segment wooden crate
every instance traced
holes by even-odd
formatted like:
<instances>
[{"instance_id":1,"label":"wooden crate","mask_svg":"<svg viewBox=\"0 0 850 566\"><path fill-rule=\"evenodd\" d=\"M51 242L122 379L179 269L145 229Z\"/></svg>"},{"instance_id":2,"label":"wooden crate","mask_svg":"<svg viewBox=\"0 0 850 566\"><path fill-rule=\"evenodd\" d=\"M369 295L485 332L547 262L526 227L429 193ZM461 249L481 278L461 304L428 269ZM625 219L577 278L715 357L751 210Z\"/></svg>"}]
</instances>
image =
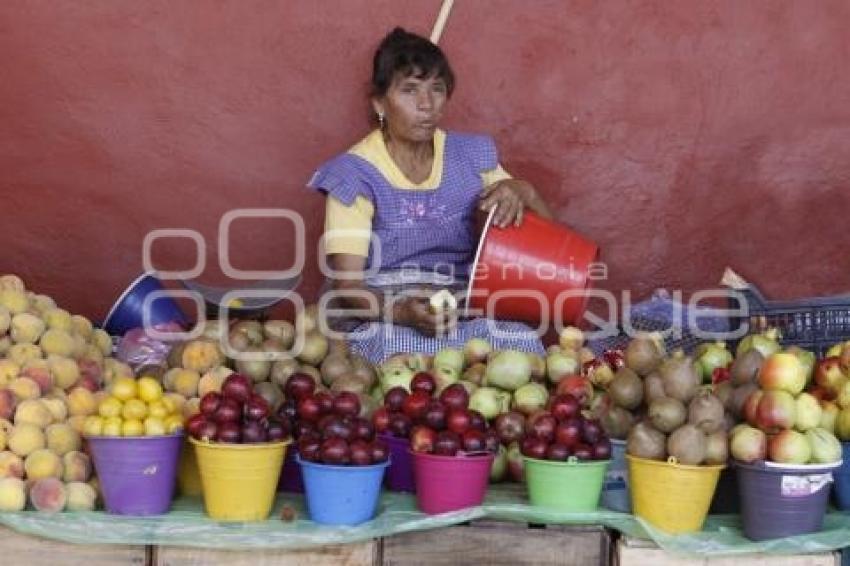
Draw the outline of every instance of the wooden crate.
<instances>
[{"instance_id":1,"label":"wooden crate","mask_svg":"<svg viewBox=\"0 0 850 566\"><path fill-rule=\"evenodd\" d=\"M826 553L799 555L785 555L751 554L721 557L690 558L666 552L653 544L635 539L625 537L617 541L614 562L614 566L840 566L841 562L839 553Z\"/></svg>"},{"instance_id":2,"label":"wooden crate","mask_svg":"<svg viewBox=\"0 0 850 566\"><path fill-rule=\"evenodd\" d=\"M0 527L0 564L34 566L64 564L76 566L121 565L146 566L148 562L148 549L144 546L94 544L90 545L65 543L45 538L22 534L7 528Z\"/></svg>"},{"instance_id":3,"label":"wooden crate","mask_svg":"<svg viewBox=\"0 0 850 566\"><path fill-rule=\"evenodd\" d=\"M383 539L383 564L387 566L418 565L429 566L455 564L520 565L608 566L610 558L610 537L608 531L598 526L562 526L554 525L534 527L523 523L488 521L475 521L470 524L432 530L395 535Z\"/></svg>"},{"instance_id":4,"label":"wooden crate","mask_svg":"<svg viewBox=\"0 0 850 566\"><path fill-rule=\"evenodd\" d=\"M219 565L238 566L257 566L268 565L299 566L378 566L380 562L380 540L374 540L366 542L329 546L316 549L293 551L270 549L235 551L213 550L181 547L154 547L152 565L157 566Z\"/></svg>"}]
</instances>

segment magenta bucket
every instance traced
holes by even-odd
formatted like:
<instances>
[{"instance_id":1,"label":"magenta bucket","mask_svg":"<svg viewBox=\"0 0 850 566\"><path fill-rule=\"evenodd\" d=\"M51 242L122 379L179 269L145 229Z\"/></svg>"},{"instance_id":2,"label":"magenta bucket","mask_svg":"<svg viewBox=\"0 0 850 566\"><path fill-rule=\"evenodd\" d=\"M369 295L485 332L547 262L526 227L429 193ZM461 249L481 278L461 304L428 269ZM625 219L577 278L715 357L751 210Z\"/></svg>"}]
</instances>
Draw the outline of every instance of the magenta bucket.
<instances>
[{"instance_id":1,"label":"magenta bucket","mask_svg":"<svg viewBox=\"0 0 850 566\"><path fill-rule=\"evenodd\" d=\"M286 452L281 474L277 489L277 492L304 493L304 487L302 477L301 467L297 460L297 448L291 447Z\"/></svg>"},{"instance_id":2,"label":"magenta bucket","mask_svg":"<svg viewBox=\"0 0 850 566\"><path fill-rule=\"evenodd\" d=\"M408 439L398 438L391 435L380 435L380 438L386 442L389 448L391 456L391 464L387 471L384 480L384 484L390 491L411 493L415 491L414 470L413 458L410 448L410 443Z\"/></svg>"},{"instance_id":3,"label":"magenta bucket","mask_svg":"<svg viewBox=\"0 0 850 566\"><path fill-rule=\"evenodd\" d=\"M811 465L782 465L757 462L751 465L735 462L738 483L743 531L747 538L757 541L781 538L821 531L833 480L832 472L842 463Z\"/></svg>"},{"instance_id":4,"label":"magenta bucket","mask_svg":"<svg viewBox=\"0 0 850 566\"><path fill-rule=\"evenodd\" d=\"M418 508L425 513L433 515L481 505L485 497L489 481L489 473L495 456L491 453L477 453L470 455L444 456L413 452L414 473Z\"/></svg>"},{"instance_id":5,"label":"magenta bucket","mask_svg":"<svg viewBox=\"0 0 850 566\"><path fill-rule=\"evenodd\" d=\"M87 438L102 492L106 511L113 514L136 516L159 515L168 512L173 498L183 437L182 432L174 435L142 437L91 436Z\"/></svg>"}]
</instances>

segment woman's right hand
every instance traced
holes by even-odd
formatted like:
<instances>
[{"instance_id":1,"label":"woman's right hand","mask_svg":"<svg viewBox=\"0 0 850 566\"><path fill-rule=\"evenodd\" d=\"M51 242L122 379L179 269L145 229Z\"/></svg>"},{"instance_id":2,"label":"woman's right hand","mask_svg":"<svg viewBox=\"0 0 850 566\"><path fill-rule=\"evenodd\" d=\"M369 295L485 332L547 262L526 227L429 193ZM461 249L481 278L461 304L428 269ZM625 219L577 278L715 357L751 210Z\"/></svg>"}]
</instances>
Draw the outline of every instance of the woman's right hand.
<instances>
[{"instance_id":1,"label":"woman's right hand","mask_svg":"<svg viewBox=\"0 0 850 566\"><path fill-rule=\"evenodd\" d=\"M413 328L424 335L431 337L444 334L455 327L457 320L457 316L443 313L436 314L431 311L428 300L418 297L406 297L397 304L396 312L394 318L395 323Z\"/></svg>"}]
</instances>

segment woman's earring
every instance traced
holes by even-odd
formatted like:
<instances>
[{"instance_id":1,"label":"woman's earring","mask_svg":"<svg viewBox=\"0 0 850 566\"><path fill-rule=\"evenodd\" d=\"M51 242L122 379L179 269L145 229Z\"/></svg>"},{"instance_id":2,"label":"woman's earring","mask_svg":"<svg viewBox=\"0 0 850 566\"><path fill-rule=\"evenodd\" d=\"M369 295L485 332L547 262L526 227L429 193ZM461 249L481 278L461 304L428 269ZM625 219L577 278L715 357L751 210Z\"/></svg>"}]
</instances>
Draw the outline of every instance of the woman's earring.
<instances>
[{"instance_id":1,"label":"woman's earring","mask_svg":"<svg viewBox=\"0 0 850 566\"><path fill-rule=\"evenodd\" d=\"M385 124L385 120L384 113L378 111L377 115L380 129L384 129Z\"/></svg>"}]
</instances>

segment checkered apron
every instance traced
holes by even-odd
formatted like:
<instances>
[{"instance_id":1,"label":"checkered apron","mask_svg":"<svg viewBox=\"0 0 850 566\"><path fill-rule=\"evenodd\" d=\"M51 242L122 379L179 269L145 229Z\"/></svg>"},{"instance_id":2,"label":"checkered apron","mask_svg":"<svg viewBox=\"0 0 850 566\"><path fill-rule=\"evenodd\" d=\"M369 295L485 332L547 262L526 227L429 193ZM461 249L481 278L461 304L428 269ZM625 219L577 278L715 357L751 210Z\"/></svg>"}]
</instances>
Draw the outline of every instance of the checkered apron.
<instances>
[{"instance_id":1,"label":"checkered apron","mask_svg":"<svg viewBox=\"0 0 850 566\"><path fill-rule=\"evenodd\" d=\"M398 290L408 287L434 286L454 289L465 288L477 242L474 226L474 216L482 189L481 173L497 168L498 160L495 144L491 137L447 132L445 145L442 176L439 186L432 190L401 189L391 185L375 166L357 155L343 154L322 165L308 182L308 187L319 189L350 206L359 194L374 204L375 213L372 222L373 238L367 261L367 286L379 291ZM454 331L443 337L429 338L410 328L379 322L370 322L348 326L352 348L377 364L396 352L434 352L445 347L458 347L472 337L488 338L495 349L519 349L543 354L543 346L537 334L521 322L471 319L460 321Z\"/></svg>"}]
</instances>

